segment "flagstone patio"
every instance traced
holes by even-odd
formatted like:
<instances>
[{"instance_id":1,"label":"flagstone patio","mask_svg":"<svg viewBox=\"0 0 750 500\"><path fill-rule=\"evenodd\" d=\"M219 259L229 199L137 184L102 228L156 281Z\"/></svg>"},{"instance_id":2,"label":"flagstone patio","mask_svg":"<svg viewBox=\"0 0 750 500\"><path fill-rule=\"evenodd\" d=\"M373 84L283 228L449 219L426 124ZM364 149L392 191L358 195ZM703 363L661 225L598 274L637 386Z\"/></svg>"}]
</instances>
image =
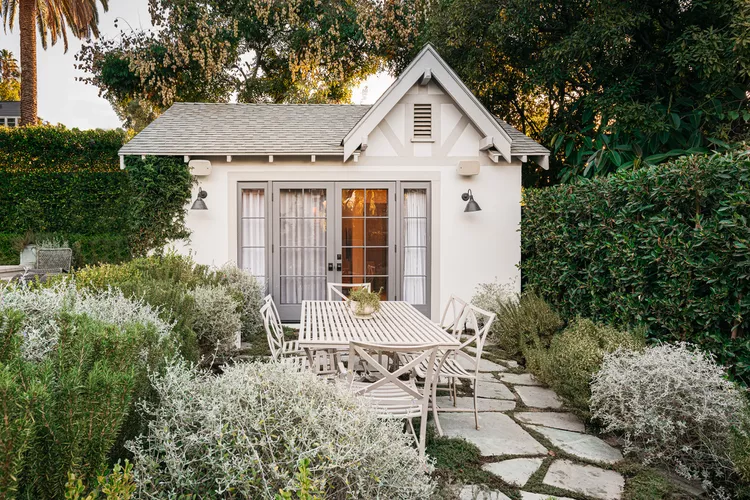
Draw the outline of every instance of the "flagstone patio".
<instances>
[{"instance_id":1,"label":"flagstone patio","mask_svg":"<svg viewBox=\"0 0 750 500\"><path fill-rule=\"evenodd\" d=\"M439 416L445 436L465 439L477 446L483 458L488 460L482 468L502 480L512 490L516 490L523 500L571 499L569 497L548 495L548 490L565 492L575 498L592 498L604 500L618 500L622 498L625 481L621 474L606 467L623 460L622 453L598 437L586 433L584 423L574 415L565 411L560 398L551 390L542 386L530 373L508 373L518 369L514 362L497 363L487 362L484 369L498 365L500 369L484 372L479 383L479 416L480 430L475 430L473 413L444 413ZM510 498L502 491L489 489L482 485L464 485L459 492L460 500L505 500ZM458 407L473 407L471 398L459 397ZM451 404L446 395L438 399L441 407ZM528 481L541 469L534 482Z\"/></svg>"}]
</instances>

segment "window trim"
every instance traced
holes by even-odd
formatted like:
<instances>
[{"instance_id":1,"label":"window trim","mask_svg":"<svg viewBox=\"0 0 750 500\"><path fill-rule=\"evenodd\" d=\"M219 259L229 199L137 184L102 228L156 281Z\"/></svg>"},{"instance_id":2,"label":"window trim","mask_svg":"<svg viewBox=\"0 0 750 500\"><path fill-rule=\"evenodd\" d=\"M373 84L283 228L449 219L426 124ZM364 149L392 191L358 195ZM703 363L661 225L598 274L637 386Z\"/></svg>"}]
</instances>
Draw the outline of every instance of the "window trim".
<instances>
[{"instance_id":1,"label":"window trim","mask_svg":"<svg viewBox=\"0 0 750 500\"><path fill-rule=\"evenodd\" d=\"M271 275L272 270L271 265L271 248L269 244L271 235L270 221L269 217L271 208L271 196L269 182L237 182L237 265L242 270L242 251L243 247L242 242L243 236L242 219L242 190L260 189L264 190L264 198L265 244L265 285L264 295L268 293L270 289Z\"/></svg>"},{"instance_id":2,"label":"window trim","mask_svg":"<svg viewBox=\"0 0 750 500\"><path fill-rule=\"evenodd\" d=\"M417 305L412 305L418 310L428 317L431 317L432 291L432 224L433 220L432 213L433 206L432 201L432 183L429 181L399 181L397 187L398 199L397 208L398 240L398 251L399 249L397 272L398 279L397 300L403 300L404 273L405 267L405 254L404 213L403 207L405 191L411 189L425 189L427 198L426 215L426 261L425 304Z\"/></svg>"}]
</instances>

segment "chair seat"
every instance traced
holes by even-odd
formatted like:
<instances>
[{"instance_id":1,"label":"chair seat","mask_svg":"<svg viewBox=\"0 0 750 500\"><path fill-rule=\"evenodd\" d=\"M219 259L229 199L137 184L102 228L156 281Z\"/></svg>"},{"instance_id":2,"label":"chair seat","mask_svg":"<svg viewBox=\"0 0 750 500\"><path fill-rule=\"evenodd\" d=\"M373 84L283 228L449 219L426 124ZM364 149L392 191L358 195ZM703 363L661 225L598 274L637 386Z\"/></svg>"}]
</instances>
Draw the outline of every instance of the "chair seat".
<instances>
[{"instance_id":1,"label":"chair seat","mask_svg":"<svg viewBox=\"0 0 750 500\"><path fill-rule=\"evenodd\" d=\"M291 341L284 341L282 347L282 351L283 355L289 355L304 354L304 350L299 347L299 343L296 339Z\"/></svg>"},{"instance_id":2,"label":"chair seat","mask_svg":"<svg viewBox=\"0 0 750 500\"><path fill-rule=\"evenodd\" d=\"M444 362L440 368L439 377L440 378L439 383L443 384L445 378L474 379L475 375L462 366L451 352L447 353L448 358ZM427 365L425 361L424 361L415 367L414 371L419 378L424 378L425 376ZM411 359L411 355L401 355L401 361L404 365ZM446 355L446 352L441 352L440 356Z\"/></svg>"},{"instance_id":3,"label":"chair seat","mask_svg":"<svg viewBox=\"0 0 750 500\"><path fill-rule=\"evenodd\" d=\"M420 401L416 399L402 388L391 382L388 382L362 395L365 398L371 401L376 411L380 412L380 417L408 418L421 416L422 406ZM354 381L349 388L355 393L375 384L370 382ZM405 381L406 385L416 390L416 385L414 380Z\"/></svg>"}]
</instances>

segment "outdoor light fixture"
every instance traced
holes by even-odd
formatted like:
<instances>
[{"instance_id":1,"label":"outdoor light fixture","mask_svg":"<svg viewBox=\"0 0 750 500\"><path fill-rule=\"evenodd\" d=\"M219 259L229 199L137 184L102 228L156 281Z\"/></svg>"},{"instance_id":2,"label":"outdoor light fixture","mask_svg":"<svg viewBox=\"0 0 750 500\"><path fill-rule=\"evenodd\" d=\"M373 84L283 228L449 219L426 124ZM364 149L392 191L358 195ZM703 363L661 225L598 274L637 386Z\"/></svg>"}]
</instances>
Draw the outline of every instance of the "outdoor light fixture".
<instances>
[{"instance_id":1,"label":"outdoor light fixture","mask_svg":"<svg viewBox=\"0 0 750 500\"><path fill-rule=\"evenodd\" d=\"M463 201L467 201L468 202L464 211L465 212L472 212L481 211L481 209L477 202L474 199L471 189L461 195Z\"/></svg>"},{"instance_id":2,"label":"outdoor light fixture","mask_svg":"<svg viewBox=\"0 0 750 500\"><path fill-rule=\"evenodd\" d=\"M191 210L208 210L204 200L207 196L207 192L203 190L203 189L199 187L199 191L196 199L191 208Z\"/></svg>"}]
</instances>

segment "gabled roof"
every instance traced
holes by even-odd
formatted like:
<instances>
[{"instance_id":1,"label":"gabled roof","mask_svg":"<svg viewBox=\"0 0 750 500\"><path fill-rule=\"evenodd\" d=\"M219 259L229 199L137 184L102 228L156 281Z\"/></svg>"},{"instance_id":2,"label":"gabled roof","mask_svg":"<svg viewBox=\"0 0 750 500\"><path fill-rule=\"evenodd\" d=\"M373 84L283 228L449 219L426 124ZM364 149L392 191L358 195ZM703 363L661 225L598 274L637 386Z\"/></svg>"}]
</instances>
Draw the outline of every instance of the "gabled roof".
<instances>
[{"instance_id":1,"label":"gabled roof","mask_svg":"<svg viewBox=\"0 0 750 500\"><path fill-rule=\"evenodd\" d=\"M462 111L484 136L484 149L495 148L506 161L511 161L511 147L512 139L496 119L479 101L431 45L427 44L397 79L376 102L359 122L349 132L343 140L345 160L366 141L367 137L412 87L420 81L435 79Z\"/></svg>"},{"instance_id":2,"label":"gabled roof","mask_svg":"<svg viewBox=\"0 0 750 500\"><path fill-rule=\"evenodd\" d=\"M507 123L491 115L438 54L429 43L374 105L288 104L176 103L120 149L119 155L233 156L272 155L342 155L345 161L366 142L367 135L378 125L414 84L434 78L479 131L484 135L481 149L486 150L496 162L499 155L509 161L513 156L525 160L530 156L546 168L550 154L548 150Z\"/></svg>"},{"instance_id":3,"label":"gabled roof","mask_svg":"<svg viewBox=\"0 0 750 500\"><path fill-rule=\"evenodd\" d=\"M227 155L342 154L341 139L361 118L371 106L315 104L286 104L176 103L120 149L119 155Z\"/></svg>"}]
</instances>

